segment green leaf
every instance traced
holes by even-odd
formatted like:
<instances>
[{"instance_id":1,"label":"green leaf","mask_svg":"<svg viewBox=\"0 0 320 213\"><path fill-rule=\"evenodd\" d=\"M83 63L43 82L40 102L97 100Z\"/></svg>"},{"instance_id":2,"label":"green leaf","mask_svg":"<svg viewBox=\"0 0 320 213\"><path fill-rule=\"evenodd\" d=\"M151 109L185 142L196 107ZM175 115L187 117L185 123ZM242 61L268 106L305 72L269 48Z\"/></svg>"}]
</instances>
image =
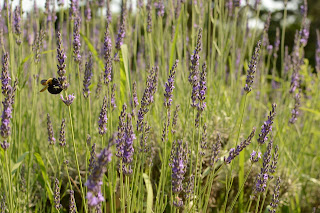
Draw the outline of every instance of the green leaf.
<instances>
[{"instance_id":1,"label":"green leaf","mask_svg":"<svg viewBox=\"0 0 320 213\"><path fill-rule=\"evenodd\" d=\"M120 91L121 103L123 104L127 100L127 92L129 89L130 95L131 98L130 76L130 73L128 69L129 60L128 55L128 51L127 44L126 46L125 44L121 46L121 49L119 54L120 66Z\"/></svg>"},{"instance_id":2,"label":"green leaf","mask_svg":"<svg viewBox=\"0 0 320 213\"><path fill-rule=\"evenodd\" d=\"M143 176L147 191L147 211L145 212L150 213L152 212L153 200L153 191L150 179L148 175L144 173L143 172Z\"/></svg>"},{"instance_id":3,"label":"green leaf","mask_svg":"<svg viewBox=\"0 0 320 213\"><path fill-rule=\"evenodd\" d=\"M97 51L94 47L90 41L86 36L81 33L80 34L81 36L84 40L89 49L92 54L94 58L98 63L100 68L103 70L104 68L104 64L102 60L100 59Z\"/></svg>"},{"instance_id":4,"label":"green leaf","mask_svg":"<svg viewBox=\"0 0 320 213\"><path fill-rule=\"evenodd\" d=\"M29 152L25 152L23 155L18 158L17 163L14 164L11 170L11 173L14 174L15 174L15 173L22 163L26 155L30 153Z\"/></svg>"},{"instance_id":5,"label":"green leaf","mask_svg":"<svg viewBox=\"0 0 320 213\"><path fill-rule=\"evenodd\" d=\"M52 204L53 202L53 192L50 185L50 181L47 174L46 169L46 168L42 159L41 155L38 153L34 153L35 158L40 168L43 180L44 180L45 186L47 193L48 196L50 201L51 201Z\"/></svg>"}]
</instances>

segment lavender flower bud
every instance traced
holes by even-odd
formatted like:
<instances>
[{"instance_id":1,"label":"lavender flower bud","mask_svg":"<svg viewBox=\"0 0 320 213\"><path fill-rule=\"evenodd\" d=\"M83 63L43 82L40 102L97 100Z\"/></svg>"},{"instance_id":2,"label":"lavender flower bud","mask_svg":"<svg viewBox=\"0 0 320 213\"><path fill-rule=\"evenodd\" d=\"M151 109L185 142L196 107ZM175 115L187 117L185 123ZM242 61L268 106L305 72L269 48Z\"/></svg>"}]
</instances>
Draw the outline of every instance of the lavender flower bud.
<instances>
[{"instance_id":1,"label":"lavender flower bud","mask_svg":"<svg viewBox=\"0 0 320 213\"><path fill-rule=\"evenodd\" d=\"M199 153L202 157L203 156L205 155L205 151L207 148L207 126L205 123L203 126L203 130L200 142L200 145L201 149Z\"/></svg>"},{"instance_id":2,"label":"lavender flower bud","mask_svg":"<svg viewBox=\"0 0 320 213\"><path fill-rule=\"evenodd\" d=\"M279 176L277 179L272 198L271 203L270 202L271 209L269 209L269 212L274 213L276 212L278 206L279 200L280 187L281 179Z\"/></svg>"},{"instance_id":3,"label":"lavender flower bud","mask_svg":"<svg viewBox=\"0 0 320 213\"><path fill-rule=\"evenodd\" d=\"M103 176L106 171L106 164L111 161L111 159L112 153L106 148L102 150L97 159L97 162L94 169L93 170L86 183L84 184L86 185L88 190L86 198L88 199L88 204L90 208L95 207L105 200L104 199L104 198L101 191L102 179Z\"/></svg>"},{"instance_id":4,"label":"lavender flower bud","mask_svg":"<svg viewBox=\"0 0 320 213\"><path fill-rule=\"evenodd\" d=\"M45 36L45 31L43 30L41 30L40 33L37 33L34 41L32 49L33 49L35 57L34 58L35 63L39 63L40 59L40 53L42 49L43 45L43 40Z\"/></svg>"},{"instance_id":5,"label":"lavender flower bud","mask_svg":"<svg viewBox=\"0 0 320 213\"><path fill-rule=\"evenodd\" d=\"M210 166L213 167L214 167L215 163L218 162L219 158L218 158L221 148L221 138L220 134L218 134L216 142L212 144L212 155L210 157Z\"/></svg>"},{"instance_id":6,"label":"lavender flower bud","mask_svg":"<svg viewBox=\"0 0 320 213\"><path fill-rule=\"evenodd\" d=\"M47 123L48 137L48 141L50 145L54 145L56 140L54 137L53 129L51 121L50 116L51 115L47 114Z\"/></svg>"},{"instance_id":7,"label":"lavender flower bud","mask_svg":"<svg viewBox=\"0 0 320 213\"><path fill-rule=\"evenodd\" d=\"M229 156L226 158L224 158L225 163L230 164L233 159L240 154L240 152L244 149L250 144L252 139L255 134L256 129L254 127L252 131L250 134L247 139L242 142L235 148L230 149Z\"/></svg>"},{"instance_id":8,"label":"lavender flower bud","mask_svg":"<svg viewBox=\"0 0 320 213\"><path fill-rule=\"evenodd\" d=\"M177 105L175 110L174 113L172 121L172 125L171 130L172 134L175 134L176 132L177 123L178 117L178 113L180 109L180 105Z\"/></svg>"},{"instance_id":9,"label":"lavender flower bud","mask_svg":"<svg viewBox=\"0 0 320 213\"><path fill-rule=\"evenodd\" d=\"M150 33L152 32L152 16L151 11L152 13L151 9L152 11L152 5L151 0L148 0L147 7L146 6L147 12L147 32Z\"/></svg>"},{"instance_id":10,"label":"lavender flower bud","mask_svg":"<svg viewBox=\"0 0 320 213\"><path fill-rule=\"evenodd\" d=\"M257 152L253 150L253 151L250 156L250 159L252 163L255 163L259 161L260 158L261 160L261 152L258 152L257 154Z\"/></svg>"},{"instance_id":11,"label":"lavender flower bud","mask_svg":"<svg viewBox=\"0 0 320 213\"><path fill-rule=\"evenodd\" d=\"M73 36L74 40L73 41L73 54L74 60L76 63L80 63L81 59L80 50L81 49L80 34L81 21L80 17L76 17L75 22Z\"/></svg>"},{"instance_id":12,"label":"lavender flower bud","mask_svg":"<svg viewBox=\"0 0 320 213\"><path fill-rule=\"evenodd\" d=\"M133 152L134 154L133 142L136 138L134 133L133 130L131 116L130 114L126 114L127 120L125 125L124 122L124 117L121 116L125 115L123 113L126 109L126 105L123 105L123 112L122 110L121 115L119 118L119 125L118 130L119 128L121 132L122 133L118 134L117 146L116 144L117 149L117 153L116 156L120 158L122 162L122 170L123 174L128 175L132 174L131 163L133 160ZM124 137L120 139L119 135L123 135ZM121 126L124 125L126 126Z\"/></svg>"},{"instance_id":13,"label":"lavender flower bud","mask_svg":"<svg viewBox=\"0 0 320 213\"><path fill-rule=\"evenodd\" d=\"M60 203L60 190L59 185L59 181L56 177L55 181L55 185L54 200L56 210L58 210L59 211L62 206Z\"/></svg>"},{"instance_id":14,"label":"lavender flower bud","mask_svg":"<svg viewBox=\"0 0 320 213\"><path fill-rule=\"evenodd\" d=\"M4 140L1 144L1 148L5 151L9 148L10 145L11 144L6 141L8 140Z\"/></svg>"},{"instance_id":15,"label":"lavender flower bud","mask_svg":"<svg viewBox=\"0 0 320 213\"><path fill-rule=\"evenodd\" d=\"M266 152L264 153L263 160L263 165L259 174L258 175L256 180L255 193L260 193L265 191L269 177L268 173L271 156L271 152L273 144L273 142L271 139L270 142L269 141L268 146Z\"/></svg>"},{"instance_id":16,"label":"lavender flower bud","mask_svg":"<svg viewBox=\"0 0 320 213\"><path fill-rule=\"evenodd\" d=\"M99 134L102 136L106 133L107 129L106 125L107 123L107 97L105 96L103 100L103 105L102 105L100 114L98 123L99 125Z\"/></svg>"},{"instance_id":17,"label":"lavender flower bud","mask_svg":"<svg viewBox=\"0 0 320 213\"><path fill-rule=\"evenodd\" d=\"M192 56L191 55L191 60L190 73L188 79L193 88L191 97L192 101L191 105L192 107L196 107L197 106L196 101L198 98L199 79L199 58L200 60L199 52L201 51L202 47L201 48L202 44L201 40L202 38L202 30L200 27L197 40L196 47Z\"/></svg>"},{"instance_id":18,"label":"lavender flower bud","mask_svg":"<svg viewBox=\"0 0 320 213\"><path fill-rule=\"evenodd\" d=\"M110 105L113 111L116 107L115 96L116 83L115 85L115 83L112 85L111 92L110 101Z\"/></svg>"},{"instance_id":19,"label":"lavender flower bud","mask_svg":"<svg viewBox=\"0 0 320 213\"><path fill-rule=\"evenodd\" d=\"M65 134L65 124L66 126L65 121L65 119L62 119L60 134L59 140L59 144L61 147L65 147L66 143Z\"/></svg>"},{"instance_id":20,"label":"lavender flower bud","mask_svg":"<svg viewBox=\"0 0 320 213\"><path fill-rule=\"evenodd\" d=\"M172 182L172 192L176 194L179 194L183 189L182 183L185 177L184 176L186 172L188 160L188 148L187 143L183 143L183 141L182 140L178 140L173 142L171 151L170 160L169 166L172 168L172 176L171 174Z\"/></svg>"},{"instance_id":21,"label":"lavender flower bud","mask_svg":"<svg viewBox=\"0 0 320 213\"><path fill-rule=\"evenodd\" d=\"M300 97L301 99L300 91L298 94L297 92L294 98L295 102L295 103L294 107L291 112L291 114L292 114L290 119L289 122L289 123L294 124L296 122L297 118L299 115L300 102Z\"/></svg>"},{"instance_id":22,"label":"lavender flower bud","mask_svg":"<svg viewBox=\"0 0 320 213\"><path fill-rule=\"evenodd\" d=\"M102 85L103 73L101 73L99 77L96 89L96 97L97 99L101 96L100 95L102 89Z\"/></svg>"},{"instance_id":23,"label":"lavender flower bud","mask_svg":"<svg viewBox=\"0 0 320 213\"><path fill-rule=\"evenodd\" d=\"M262 145L266 142L268 138L267 136L272 130L272 126L274 118L276 114L275 110L277 105L275 104L276 103L272 104L272 111L270 111L270 113L268 117L268 120L265 122L264 123L261 128L261 133L259 135L258 142L261 146Z\"/></svg>"},{"instance_id":24,"label":"lavender flower bud","mask_svg":"<svg viewBox=\"0 0 320 213\"><path fill-rule=\"evenodd\" d=\"M120 50L123 43L123 39L125 38L126 31L125 33L125 25L127 12L126 11L126 5L123 1L122 3L121 14L120 26L118 31L118 35L117 36L115 48L118 50Z\"/></svg>"},{"instance_id":25,"label":"lavender flower bud","mask_svg":"<svg viewBox=\"0 0 320 213\"><path fill-rule=\"evenodd\" d=\"M150 149L150 147L148 147L147 140L149 136L151 127L145 123L144 126L141 136L140 145L140 152L144 152L145 153L149 151Z\"/></svg>"},{"instance_id":26,"label":"lavender flower bud","mask_svg":"<svg viewBox=\"0 0 320 213\"><path fill-rule=\"evenodd\" d=\"M104 78L104 82L107 86L111 80L112 68L112 58L111 54L112 48L112 43L110 35L108 28L107 28L105 33L104 42L104 53L105 65Z\"/></svg>"},{"instance_id":27,"label":"lavender flower bud","mask_svg":"<svg viewBox=\"0 0 320 213\"><path fill-rule=\"evenodd\" d=\"M164 9L165 9L164 5L163 0L157 0L159 1L154 3L154 7L156 8L156 12L158 17L163 17L164 15Z\"/></svg>"},{"instance_id":28,"label":"lavender flower bud","mask_svg":"<svg viewBox=\"0 0 320 213\"><path fill-rule=\"evenodd\" d=\"M91 93L89 89L89 87L91 84L91 79L93 74L92 73L93 64L92 55L93 54L89 53L89 57L88 60L85 65L85 71L83 83L83 94L85 98L88 98L90 93Z\"/></svg>"},{"instance_id":29,"label":"lavender flower bud","mask_svg":"<svg viewBox=\"0 0 320 213\"><path fill-rule=\"evenodd\" d=\"M1 90L2 88L2 93L5 97L9 97L9 96L11 92L12 88L10 84L11 84L11 79L9 75L9 56L8 52L5 52L2 59L2 68L1 79L2 85Z\"/></svg>"},{"instance_id":30,"label":"lavender flower bud","mask_svg":"<svg viewBox=\"0 0 320 213\"><path fill-rule=\"evenodd\" d=\"M64 97L62 95L60 96L61 100L65 103L66 106L70 106L73 102L75 97L74 94L71 94L65 97L67 98L65 100Z\"/></svg>"},{"instance_id":31,"label":"lavender flower bud","mask_svg":"<svg viewBox=\"0 0 320 213\"><path fill-rule=\"evenodd\" d=\"M90 3L88 0L86 3L85 11L84 11L86 19L86 22L90 22L91 18L91 12Z\"/></svg>"},{"instance_id":32,"label":"lavender flower bud","mask_svg":"<svg viewBox=\"0 0 320 213\"><path fill-rule=\"evenodd\" d=\"M166 82L165 87L165 92L164 96L165 96L164 102L164 106L168 109L170 109L172 103L173 91L174 87L175 75L177 67L179 61L177 60L176 60L170 71L169 78L168 77L168 82Z\"/></svg>"},{"instance_id":33,"label":"lavender flower bud","mask_svg":"<svg viewBox=\"0 0 320 213\"><path fill-rule=\"evenodd\" d=\"M138 98L137 95L137 89L136 82L134 82L133 85L133 92L132 97L133 95L132 99L133 97L133 108L135 109L139 104Z\"/></svg>"},{"instance_id":34,"label":"lavender flower bud","mask_svg":"<svg viewBox=\"0 0 320 213\"><path fill-rule=\"evenodd\" d=\"M277 167L278 157L279 156L278 151L279 147L278 149L278 145L277 144L274 148L273 158L269 169L269 178L272 179L273 179L272 173L273 174L274 174Z\"/></svg>"},{"instance_id":35,"label":"lavender flower bud","mask_svg":"<svg viewBox=\"0 0 320 213\"><path fill-rule=\"evenodd\" d=\"M60 32L58 32L57 35L57 43L58 49L57 47L57 52L58 66L57 64L58 69L57 73L59 76L59 78L58 78L63 89L65 90L69 87L69 83L66 80L65 74L66 72L65 67L66 69L65 59L67 58L65 52L64 54L64 50L62 46L62 37Z\"/></svg>"},{"instance_id":36,"label":"lavender flower bud","mask_svg":"<svg viewBox=\"0 0 320 213\"><path fill-rule=\"evenodd\" d=\"M193 198L192 197L194 193L194 184L195 176L193 175L192 174L190 178L189 176L189 179L184 190L185 194L186 194L185 197L187 199Z\"/></svg>"},{"instance_id":37,"label":"lavender flower bud","mask_svg":"<svg viewBox=\"0 0 320 213\"><path fill-rule=\"evenodd\" d=\"M107 23L110 24L112 20L112 18L110 6L110 0L107 0L107 4L106 11L107 9L106 13L107 19Z\"/></svg>"},{"instance_id":38,"label":"lavender flower bud","mask_svg":"<svg viewBox=\"0 0 320 213\"><path fill-rule=\"evenodd\" d=\"M94 143L93 142L90 153L89 166L88 170L89 174L91 174L96 165L96 154L95 150L96 144ZM91 141L91 136L90 139Z\"/></svg>"},{"instance_id":39,"label":"lavender flower bud","mask_svg":"<svg viewBox=\"0 0 320 213\"><path fill-rule=\"evenodd\" d=\"M70 194L69 207L69 213L76 213L76 205L74 195L74 191L72 190L70 190Z\"/></svg>"},{"instance_id":40,"label":"lavender flower bud","mask_svg":"<svg viewBox=\"0 0 320 213\"><path fill-rule=\"evenodd\" d=\"M251 85L252 87L255 72L256 72L258 57L259 59L259 53L261 45L261 41L258 41L257 46L253 55L252 56L247 74L246 84L244 88L244 90L248 93L252 90Z\"/></svg>"},{"instance_id":41,"label":"lavender flower bud","mask_svg":"<svg viewBox=\"0 0 320 213\"><path fill-rule=\"evenodd\" d=\"M79 1L80 0L70 0L70 9L69 13L71 18L72 16L72 18L77 16L78 15Z\"/></svg>"},{"instance_id":42,"label":"lavender flower bud","mask_svg":"<svg viewBox=\"0 0 320 213\"><path fill-rule=\"evenodd\" d=\"M18 37L16 41L16 42L19 46L21 43L20 34L21 36L21 25L20 23L21 19L20 12L21 14L20 9L21 9L20 6L16 6L14 13L14 22L13 26L14 24L15 33Z\"/></svg>"}]
</instances>

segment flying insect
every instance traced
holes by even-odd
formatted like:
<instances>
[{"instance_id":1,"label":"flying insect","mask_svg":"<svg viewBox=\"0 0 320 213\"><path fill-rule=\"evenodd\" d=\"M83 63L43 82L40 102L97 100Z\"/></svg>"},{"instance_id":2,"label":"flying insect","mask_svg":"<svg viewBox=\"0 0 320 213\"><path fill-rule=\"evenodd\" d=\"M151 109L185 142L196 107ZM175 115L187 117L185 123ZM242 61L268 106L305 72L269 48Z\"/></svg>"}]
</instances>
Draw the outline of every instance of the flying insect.
<instances>
[{"instance_id":1,"label":"flying insect","mask_svg":"<svg viewBox=\"0 0 320 213\"><path fill-rule=\"evenodd\" d=\"M41 84L45 86L40 92L44 92L42 91L48 90L49 93L54 94L58 94L63 90L61 85L58 79L56 78L48 78L50 79L41 80Z\"/></svg>"}]
</instances>

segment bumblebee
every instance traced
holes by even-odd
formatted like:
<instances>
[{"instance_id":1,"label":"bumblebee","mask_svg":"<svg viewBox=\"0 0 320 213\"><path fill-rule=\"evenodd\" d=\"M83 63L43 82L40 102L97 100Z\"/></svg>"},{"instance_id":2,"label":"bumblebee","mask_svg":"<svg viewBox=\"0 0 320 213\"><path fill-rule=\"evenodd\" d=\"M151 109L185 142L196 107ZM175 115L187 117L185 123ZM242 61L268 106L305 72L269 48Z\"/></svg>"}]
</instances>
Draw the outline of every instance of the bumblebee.
<instances>
[{"instance_id":1,"label":"bumblebee","mask_svg":"<svg viewBox=\"0 0 320 213\"><path fill-rule=\"evenodd\" d=\"M61 85L58 79L56 78L50 78L46 80L41 80L41 84L45 86L40 92L42 92L46 90L48 90L49 93L54 94L58 94L63 90Z\"/></svg>"}]
</instances>

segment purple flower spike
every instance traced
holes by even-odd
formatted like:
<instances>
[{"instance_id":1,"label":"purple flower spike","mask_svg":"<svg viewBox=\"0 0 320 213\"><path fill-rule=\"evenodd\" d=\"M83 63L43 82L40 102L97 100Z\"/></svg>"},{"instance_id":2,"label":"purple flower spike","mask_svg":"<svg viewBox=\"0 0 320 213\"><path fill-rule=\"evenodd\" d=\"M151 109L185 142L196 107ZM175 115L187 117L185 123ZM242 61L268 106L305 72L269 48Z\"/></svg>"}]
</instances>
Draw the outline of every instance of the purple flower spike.
<instances>
[{"instance_id":1,"label":"purple flower spike","mask_svg":"<svg viewBox=\"0 0 320 213\"><path fill-rule=\"evenodd\" d=\"M296 94L294 98L295 102L294 108L292 109L291 114L292 114L290 119L289 122L290 124L294 124L296 122L298 115L299 117L299 113L300 103L301 105L300 99L301 97L300 92Z\"/></svg>"},{"instance_id":2,"label":"purple flower spike","mask_svg":"<svg viewBox=\"0 0 320 213\"><path fill-rule=\"evenodd\" d=\"M1 90L2 88L2 94L6 97L8 97L10 94L12 89L11 84L11 79L9 75L9 55L6 51L6 53L4 53L2 60L2 68L1 79L2 85Z\"/></svg>"},{"instance_id":3,"label":"purple flower spike","mask_svg":"<svg viewBox=\"0 0 320 213\"><path fill-rule=\"evenodd\" d=\"M224 158L224 160L226 164L230 164L233 159L240 154L240 152L246 148L251 142L252 139L255 134L256 129L254 127L252 131L250 134L247 139L242 142L235 148L230 149L229 154L230 155L226 158Z\"/></svg>"},{"instance_id":4,"label":"purple flower spike","mask_svg":"<svg viewBox=\"0 0 320 213\"><path fill-rule=\"evenodd\" d=\"M107 86L111 80L112 70L112 58L111 54L112 48L112 43L110 35L108 28L107 28L105 33L104 42L104 53L105 65L104 78L104 82Z\"/></svg>"},{"instance_id":5,"label":"purple flower spike","mask_svg":"<svg viewBox=\"0 0 320 213\"><path fill-rule=\"evenodd\" d=\"M121 16L120 22L120 26L119 28L117 37L116 42L115 48L119 51L123 43L123 39L125 38L126 33L125 28L127 12L126 8L126 4L122 3Z\"/></svg>"},{"instance_id":6,"label":"purple flower spike","mask_svg":"<svg viewBox=\"0 0 320 213\"><path fill-rule=\"evenodd\" d=\"M271 202L270 204L271 208L269 211L269 212L274 213L276 212L279 202L280 186L281 182L281 178L279 177L278 176L276 183L275 188L274 186L274 191ZM316 212L315 209L314 212Z\"/></svg>"},{"instance_id":7,"label":"purple flower spike","mask_svg":"<svg viewBox=\"0 0 320 213\"><path fill-rule=\"evenodd\" d=\"M55 185L54 200L56 210L58 210L59 211L62 206L60 203L60 190L59 185L59 181L56 177L55 181Z\"/></svg>"},{"instance_id":8,"label":"purple flower spike","mask_svg":"<svg viewBox=\"0 0 320 213\"><path fill-rule=\"evenodd\" d=\"M78 15L79 1L80 0L71 0L70 3L70 15L72 18L77 16Z\"/></svg>"},{"instance_id":9,"label":"purple flower spike","mask_svg":"<svg viewBox=\"0 0 320 213\"><path fill-rule=\"evenodd\" d=\"M152 9L152 4L151 0L148 0L147 7L146 6L147 12L147 32L150 33L152 32L152 13L151 15Z\"/></svg>"},{"instance_id":10,"label":"purple flower spike","mask_svg":"<svg viewBox=\"0 0 320 213\"><path fill-rule=\"evenodd\" d=\"M73 39L74 37L73 44L73 54L74 60L76 63L80 63L81 59L80 50L81 49L80 34L81 21L80 17L76 17L74 26Z\"/></svg>"},{"instance_id":11,"label":"purple flower spike","mask_svg":"<svg viewBox=\"0 0 320 213\"><path fill-rule=\"evenodd\" d=\"M58 69L57 73L59 76L59 78L58 78L62 87L64 90L68 88L69 87L69 83L66 80L65 74L66 72L65 68L66 68L65 60L67 57L62 46L62 36L60 32L58 32L57 35L57 47L58 45L57 51L57 55L58 63L57 67Z\"/></svg>"},{"instance_id":12,"label":"purple flower spike","mask_svg":"<svg viewBox=\"0 0 320 213\"><path fill-rule=\"evenodd\" d=\"M14 21L13 26L14 24L15 33L18 37L16 41L16 42L19 46L21 43L20 34L21 36L21 26L20 21L21 23L21 18L20 13L21 13L20 9L21 10L20 6L16 6L16 7L14 11Z\"/></svg>"},{"instance_id":13,"label":"purple flower spike","mask_svg":"<svg viewBox=\"0 0 320 213\"><path fill-rule=\"evenodd\" d=\"M72 190L70 190L70 194L69 207L69 213L76 213L76 207L74 195L74 191Z\"/></svg>"},{"instance_id":14,"label":"purple flower spike","mask_svg":"<svg viewBox=\"0 0 320 213\"><path fill-rule=\"evenodd\" d=\"M181 140L176 140L178 141L174 141L172 146L169 165L172 169L172 176L171 174L172 182L172 189L173 193L178 194L183 190L183 186L182 183L185 178L184 176L186 172L188 160L188 152L189 152L188 148L187 143L183 143L183 141Z\"/></svg>"},{"instance_id":15,"label":"purple flower spike","mask_svg":"<svg viewBox=\"0 0 320 213\"><path fill-rule=\"evenodd\" d=\"M65 97L67 98L65 100L64 97L61 95L60 97L63 102L68 106L70 106L73 102L75 97L74 94L71 94Z\"/></svg>"},{"instance_id":16,"label":"purple flower spike","mask_svg":"<svg viewBox=\"0 0 320 213\"><path fill-rule=\"evenodd\" d=\"M102 136L106 133L107 129L106 125L107 123L107 97L105 96L103 100L103 104L101 110L99 118L99 123L98 121L99 127L99 134Z\"/></svg>"},{"instance_id":17,"label":"purple flower spike","mask_svg":"<svg viewBox=\"0 0 320 213\"><path fill-rule=\"evenodd\" d=\"M165 87L165 92L164 96L165 96L164 106L168 109L171 107L173 94L172 95L174 87L175 75L177 67L179 61L177 59L174 65L173 65L169 75L168 82L166 82Z\"/></svg>"},{"instance_id":18,"label":"purple flower spike","mask_svg":"<svg viewBox=\"0 0 320 213\"><path fill-rule=\"evenodd\" d=\"M134 154L133 142L136 138L136 137L133 131L132 121L131 114L127 113L125 113L126 107L126 105L123 105L123 109L119 118L118 136L117 143L116 141L117 152L116 156L120 158L122 162L122 170L123 174L128 175L132 174L133 171L130 164L133 160L133 152ZM127 120L124 124L125 115ZM122 138L119 137L120 135Z\"/></svg>"},{"instance_id":19,"label":"purple flower spike","mask_svg":"<svg viewBox=\"0 0 320 213\"><path fill-rule=\"evenodd\" d=\"M250 159L252 163L255 163L259 161L260 158L261 160L261 152L258 152L257 154L257 152L253 150L253 151L250 156Z\"/></svg>"},{"instance_id":20,"label":"purple flower spike","mask_svg":"<svg viewBox=\"0 0 320 213\"><path fill-rule=\"evenodd\" d=\"M164 0L157 0L159 1L154 3L154 7L156 8L156 12L158 17L163 17L164 15L164 11L165 7L163 1Z\"/></svg>"},{"instance_id":21,"label":"purple flower spike","mask_svg":"<svg viewBox=\"0 0 320 213\"><path fill-rule=\"evenodd\" d=\"M111 161L111 159L112 153L106 148L101 151L101 152L97 158L97 162L85 185L86 185L88 190L86 198L88 199L88 203L89 207L97 207L100 203L104 201L104 197L102 195L101 188L103 181L102 183L102 178L104 174L106 171L106 164Z\"/></svg>"},{"instance_id":22,"label":"purple flower spike","mask_svg":"<svg viewBox=\"0 0 320 213\"><path fill-rule=\"evenodd\" d=\"M51 121L50 116L51 115L47 114L47 123L48 137L48 141L50 145L54 145L56 140L54 137L53 129Z\"/></svg>"},{"instance_id":23,"label":"purple flower spike","mask_svg":"<svg viewBox=\"0 0 320 213\"><path fill-rule=\"evenodd\" d=\"M65 121L65 119L62 119L60 134L59 140L59 144L61 147L65 147L66 143L65 134L65 124L66 126Z\"/></svg>"},{"instance_id":24,"label":"purple flower spike","mask_svg":"<svg viewBox=\"0 0 320 213\"><path fill-rule=\"evenodd\" d=\"M247 75L246 84L244 88L244 90L248 93L252 90L251 85L252 87L255 72L256 72L257 67L257 62L259 57L259 53L261 45L261 41L258 41L257 45L255 49L255 51L250 62L249 68L247 72Z\"/></svg>"},{"instance_id":25,"label":"purple flower spike","mask_svg":"<svg viewBox=\"0 0 320 213\"><path fill-rule=\"evenodd\" d=\"M92 55L90 52L88 60L85 65L85 70L83 84L83 94L85 98L88 98L90 93L91 93L89 89L90 84L91 85L92 72L93 64Z\"/></svg>"},{"instance_id":26,"label":"purple flower spike","mask_svg":"<svg viewBox=\"0 0 320 213\"><path fill-rule=\"evenodd\" d=\"M272 126L274 118L275 118L276 112L275 112L277 104L276 106L275 102L273 105L272 103L272 111L270 111L270 113L268 117L268 120L264 122L264 123L261 128L261 133L259 135L258 142L261 146L262 145L267 141L268 137L267 138L268 134L272 131Z\"/></svg>"}]
</instances>

